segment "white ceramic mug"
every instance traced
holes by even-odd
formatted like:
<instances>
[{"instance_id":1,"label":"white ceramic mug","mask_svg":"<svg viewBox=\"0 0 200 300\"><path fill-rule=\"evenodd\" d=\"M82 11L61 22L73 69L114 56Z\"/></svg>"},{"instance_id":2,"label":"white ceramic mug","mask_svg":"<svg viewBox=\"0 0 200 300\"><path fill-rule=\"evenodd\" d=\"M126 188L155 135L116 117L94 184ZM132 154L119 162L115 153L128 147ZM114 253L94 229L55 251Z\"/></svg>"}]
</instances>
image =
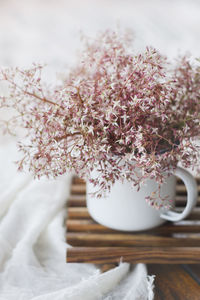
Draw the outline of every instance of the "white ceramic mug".
<instances>
[{"instance_id":1,"label":"white ceramic mug","mask_svg":"<svg viewBox=\"0 0 200 300\"><path fill-rule=\"evenodd\" d=\"M185 184L187 191L187 203L182 213L178 213L171 210L164 211L160 211L153 208L146 203L145 197L148 196L157 189L158 185L155 180L149 180L138 192L136 188L132 187L130 182L125 182L123 183L119 181L115 183L111 189L111 191L106 198L99 198L95 197L90 193L94 193L95 190L92 183L87 182L87 206L90 214L94 220L103 225L117 230L128 231L137 231L150 229L163 224L166 220L173 221L179 221L188 216L193 208L196 204L198 195L196 182L193 176L187 171L179 167L173 172L173 174L166 179L166 183L163 184L161 188L161 196L170 196L170 199L175 199L176 176L178 176Z\"/></svg>"}]
</instances>

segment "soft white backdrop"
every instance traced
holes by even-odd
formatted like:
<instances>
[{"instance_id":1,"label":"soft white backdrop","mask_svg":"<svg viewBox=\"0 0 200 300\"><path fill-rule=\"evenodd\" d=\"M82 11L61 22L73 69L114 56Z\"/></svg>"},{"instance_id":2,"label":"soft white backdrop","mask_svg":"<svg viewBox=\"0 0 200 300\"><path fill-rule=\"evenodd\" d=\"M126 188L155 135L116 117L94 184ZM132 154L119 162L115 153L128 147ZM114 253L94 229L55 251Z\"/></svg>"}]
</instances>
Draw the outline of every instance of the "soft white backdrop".
<instances>
[{"instance_id":1,"label":"soft white backdrop","mask_svg":"<svg viewBox=\"0 0 200 300\"><path fill-rule=\"evenodd\" d=\"M115 300L152 299L152 277L148 279L145 265L132 266L123 263L117 268L102 275L93 265L75 264L71 265L65 263L65 254L66 248L63 222L66 211L64 207L69 191L70 173L56 181L33 181L29 175L18 174L13 163L17 155L14 139L1 136L0 141L0 282L0 300L37 300L100 299ZM90 36L95 36L96 32L110 27L115 29L116 25L135 30L135 49L141 49L148 45L152 45L172 58L178 54L188 51L194 56L200 56L200 41L199 37L200 23L200 0L177 0L173 1L149 0L95 0L0 0L0 66L28 65L34 61L49 63L52 73L67 70L68 66L73 63L80 48L80 31ZM0 93L4 92L1 87Z\"/></svg>"}]
</instances>

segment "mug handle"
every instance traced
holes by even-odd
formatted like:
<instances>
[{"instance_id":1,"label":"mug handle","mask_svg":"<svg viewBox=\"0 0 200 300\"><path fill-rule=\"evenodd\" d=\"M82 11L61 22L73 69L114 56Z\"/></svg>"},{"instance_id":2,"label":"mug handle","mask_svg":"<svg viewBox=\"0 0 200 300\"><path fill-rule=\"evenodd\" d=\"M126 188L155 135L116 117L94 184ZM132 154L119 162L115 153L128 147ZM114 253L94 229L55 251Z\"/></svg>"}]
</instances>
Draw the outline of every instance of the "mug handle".
<instances>
[{"instance_id":1,"label":"mug handle","mask_svg":"<svg viewBox=\"0 0 200 300\"><path fill-rule=\"evenodd\" d=\"M170 210L161 214L160 217L166 220L172 221L176 222L182 220L189 215L192 210L196 204L197 202L198 195L197 184L195 178L187 171L180 167L177 167L173 173L175 175L179 177L184 183L186 187L187 191L187 202L186 206L182 212L180 213L175 212Z\"/></svg>"}]
</instances>

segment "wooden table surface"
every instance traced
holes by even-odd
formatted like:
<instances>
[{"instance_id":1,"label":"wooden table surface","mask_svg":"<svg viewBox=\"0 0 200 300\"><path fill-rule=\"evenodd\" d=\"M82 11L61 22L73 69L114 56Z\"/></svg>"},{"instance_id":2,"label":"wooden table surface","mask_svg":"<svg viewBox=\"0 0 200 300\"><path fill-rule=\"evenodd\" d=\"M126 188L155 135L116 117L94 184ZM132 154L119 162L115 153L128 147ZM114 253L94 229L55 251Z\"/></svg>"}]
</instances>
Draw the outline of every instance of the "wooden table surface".
<instances>
[{"instance_id":1,"label":"wooden table surface","mask_svg":"<svg viewBox=\"0 0 200 300\"><path fill-rule=\"evenodd\" d=\"M154 300L200 300L200 265L165 265L153 264L147 266L149 274L156 275L155 280L155 296Z\"/></svg>"}]
</instances>

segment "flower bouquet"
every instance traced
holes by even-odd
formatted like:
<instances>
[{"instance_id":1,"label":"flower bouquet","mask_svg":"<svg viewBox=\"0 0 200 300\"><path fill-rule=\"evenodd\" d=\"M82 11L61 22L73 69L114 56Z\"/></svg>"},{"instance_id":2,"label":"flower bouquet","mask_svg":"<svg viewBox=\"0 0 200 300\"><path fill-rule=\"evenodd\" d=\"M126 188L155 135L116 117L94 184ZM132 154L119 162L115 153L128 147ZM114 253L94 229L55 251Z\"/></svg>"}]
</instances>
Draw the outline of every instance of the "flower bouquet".
<instances>
[{"instance_id":1,"label":"flower bouquet","mask_svg":"<svg viewBox=\"0 0 200 300\"><path fill-rule=\"evenodd\" d=\"M155 182L154 190L148 193L144 197L149 204L156 208L169 208L174 200L170 196L162 193L161 188L175 170L179 161L185 168L197 166L199 161L199 148L195 141L200 135L200 68L198 60L192 62L191 58L184 56L172 63L156 49L148 47L142 52L134 51L131 35L108 30L98 35L96 39L86 40L84 49L77 63L64 78L50 87L43 78L43 65L34 64L31 68L24 69L16 68L2 68L0 72L0 80L9 83L9 96L0 96L0 108L13 108L17 113L9 120L0 121L4 131L13 134L17 125L26 129L26 138L18 144L19 148L23 155L18 164L20 170L27 167L34 175L39 178L44 175L48 177L57 177L71 170L75 171L80 177L86 179L94 187L95 193L94 198L109 196L117 182L130 184L133 189L140 190L143 183L149 180Z\"/></svg>"}]
</instances>

